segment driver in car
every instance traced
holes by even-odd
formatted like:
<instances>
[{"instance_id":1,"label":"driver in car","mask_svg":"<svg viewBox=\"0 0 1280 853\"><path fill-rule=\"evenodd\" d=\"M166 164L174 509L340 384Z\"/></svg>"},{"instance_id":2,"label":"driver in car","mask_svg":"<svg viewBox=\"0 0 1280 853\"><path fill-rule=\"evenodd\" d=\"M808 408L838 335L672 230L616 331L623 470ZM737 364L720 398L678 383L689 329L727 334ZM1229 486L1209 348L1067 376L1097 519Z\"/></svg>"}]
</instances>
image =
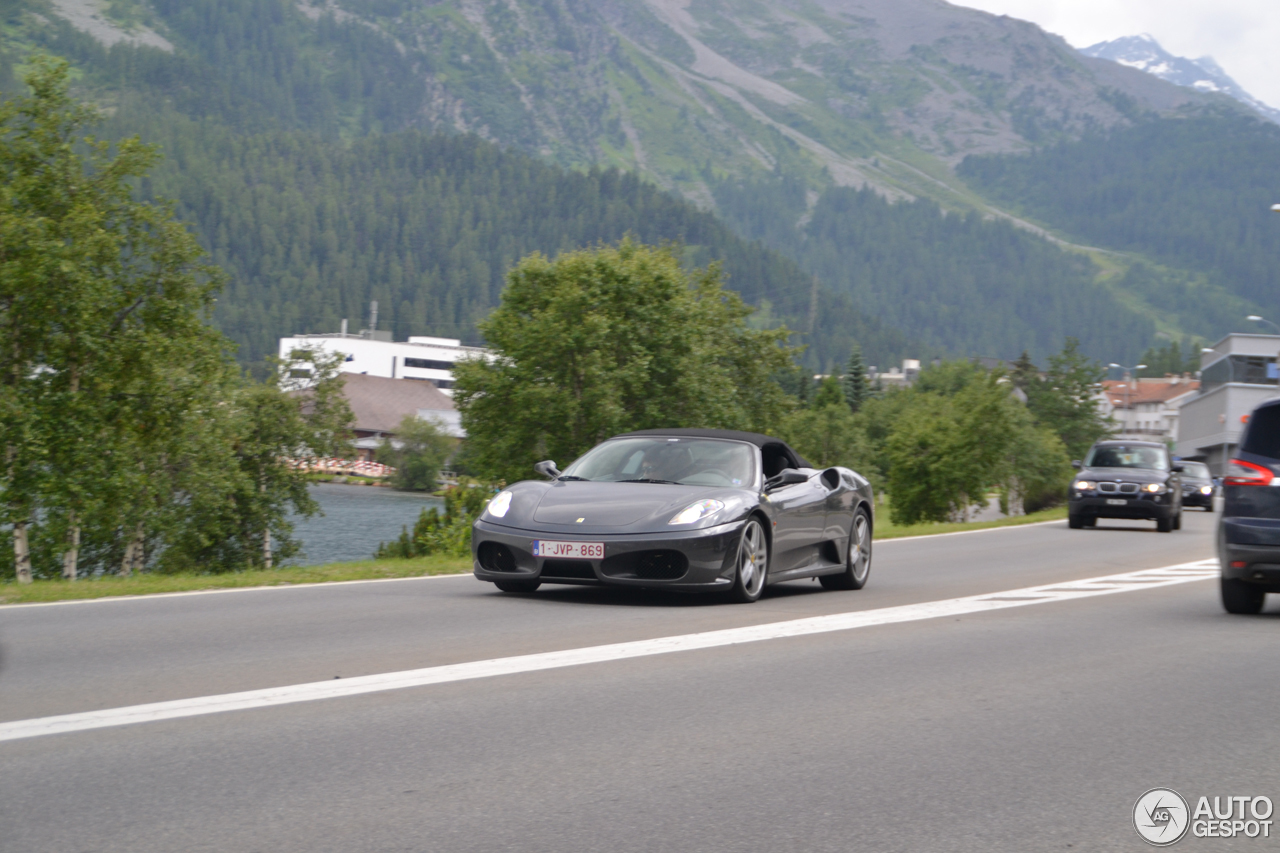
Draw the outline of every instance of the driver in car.
<instances>
[{"instance_id":1,"label":"driver in car","mask_svg":"<svg viewBox=\"0 0 1280 853\"><path fill-rule=\"evenodd\" d=\"M665 480L677 483L694 472L696 465L688 448L674 442L649 449L645 454L640 467L639 477L644 479Z\"/></svg>"}]
</instances>

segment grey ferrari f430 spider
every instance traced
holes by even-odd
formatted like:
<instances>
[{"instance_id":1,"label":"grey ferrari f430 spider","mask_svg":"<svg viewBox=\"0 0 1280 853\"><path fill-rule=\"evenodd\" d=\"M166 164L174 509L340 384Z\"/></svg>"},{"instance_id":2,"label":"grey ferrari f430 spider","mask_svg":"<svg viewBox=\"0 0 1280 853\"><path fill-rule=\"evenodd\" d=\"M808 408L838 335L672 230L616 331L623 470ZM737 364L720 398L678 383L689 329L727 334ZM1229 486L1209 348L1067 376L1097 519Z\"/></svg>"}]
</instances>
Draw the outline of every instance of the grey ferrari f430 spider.
<instances>
[{"instance_id":1,"label":"grey ferrari f430 spider","mask_svg":"<svg viewBox=\"0 0 1280 853\"><path fill-rule=\"evenodd\" d=\"M843 467L813 468L783 441L760 434L720 430L670 429L626 433L601 442L561 472L549 461L534 467L548 480L517 482L494 497L471 529L475 576L509 592L533 592L543 583L611 585L725 593L741 603L758 600L766 585L816 576L827 589L861 589L868 580L872 553L873 495L868 480Z\"/></svg>"}]
</instances>

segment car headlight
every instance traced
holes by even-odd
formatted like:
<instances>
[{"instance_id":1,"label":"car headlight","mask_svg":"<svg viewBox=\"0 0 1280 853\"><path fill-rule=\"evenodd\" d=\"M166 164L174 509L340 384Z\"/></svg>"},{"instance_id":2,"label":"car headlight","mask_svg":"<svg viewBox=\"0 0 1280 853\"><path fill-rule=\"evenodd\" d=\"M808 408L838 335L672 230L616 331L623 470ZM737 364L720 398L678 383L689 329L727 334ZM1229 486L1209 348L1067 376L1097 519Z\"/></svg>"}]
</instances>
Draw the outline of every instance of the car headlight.
<instances>
[{"instance_id":1,"label":"car headlight","mask_svg":"<svg viewBox=\"0 0 1280 853\"><path fill-rule=\"evenodd\" d=\"M1212 486L1205 486L1200 488L1201 494L1209 495L1213 493L1214 489Z\"/></svg>"},{"instance_id":2,"label":"car headlight","mask_svg":"<svg viewBox=\"0 0 1280 853\"><path fill-rule=\"evenodd\" d=\"M1083 480L1079 480L1074 483L1075 490L1084 491L1094 490L1096 487L1096 483L1092 481Z\"/></svg>"},{"instance_id":3,"label":"car headlight","mask_svg":"<svg viewBox=\"0 0 1280 853\"><path fill-rule=\"evenodd\" d=\"M1168 490L1164 484L1156 483L1148 483L1142 489L1148 493L1157 494L1163 493Z\"/></svg>"},{"instance_id":4,"label":"car headlight","mask_svg":"<svg viewBox=\"0 0 1280 853\"><path fill-rule=\"evenodd\" d=\"M711 499L696 502L683 510L667 523L674 525L679 524L691 524L722 510L726 506L722 501Z\"/></svg>"},{"instance_id":5,"label":"car headlight","mask_svg":"<svg viewBox=\"0 0 1280 853\"><path fill-rule=\"evenodd\" d=\"M490 516L496 518L503 518L509 511L513 495L510 491L504 490L492 499L487 506L487 511Z\"/></svg>"}]
</instances>

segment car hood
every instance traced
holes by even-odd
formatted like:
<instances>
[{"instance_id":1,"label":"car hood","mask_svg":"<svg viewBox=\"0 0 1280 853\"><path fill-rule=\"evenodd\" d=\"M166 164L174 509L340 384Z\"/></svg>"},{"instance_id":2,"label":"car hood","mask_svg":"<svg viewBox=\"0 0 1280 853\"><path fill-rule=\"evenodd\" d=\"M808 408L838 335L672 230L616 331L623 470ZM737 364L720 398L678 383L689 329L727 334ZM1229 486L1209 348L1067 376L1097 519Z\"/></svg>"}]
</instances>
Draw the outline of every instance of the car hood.
<instances>
[{"instance_id":1,"label":"car hood","mask_svg":"<svg viewBox=\"0 0 1280 853\"><path fill-rule=\"evenodd\" d=\"M492 519L486 513L485 521L518 528L560 533L595 534L667 531L675 532L728 522L740 517L752 501L752 493L741 490L714 487L637 483L559 481L553 482L527 481L511 486L513 497L510 510L504 519ZM674 526L668 524L671 518L694 502L706 499L725 501L726 509L698 524Z\"/></svg>"},{"instance_id":2,"label":"car hood","mask_svg":"<svg viewBox=\"0 0 1280 853\"><path fill-rule=\"evenodd\" d=\"M1153 469L1131 468L1086 468L1078 475L1076 479L1089 479L1107 482L1164 483L1169 479L1172 473Z\"/></svg>"}]
</instances>

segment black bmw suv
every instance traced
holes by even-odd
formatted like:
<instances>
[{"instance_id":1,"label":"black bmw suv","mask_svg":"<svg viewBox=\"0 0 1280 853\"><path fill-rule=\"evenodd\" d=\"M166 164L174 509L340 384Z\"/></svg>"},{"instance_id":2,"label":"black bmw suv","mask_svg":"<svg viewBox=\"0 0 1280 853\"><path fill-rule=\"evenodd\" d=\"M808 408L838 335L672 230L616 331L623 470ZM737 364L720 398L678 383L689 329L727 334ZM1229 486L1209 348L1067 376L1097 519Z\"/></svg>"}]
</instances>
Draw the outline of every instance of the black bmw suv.
<instances>
[{"instance_id":1,"label":"black bmw suv","mask_svg":"<svg viewBox=\"0 0 1280 853\"><path fill-rule=\"evenodd\" d=\"M1069 526L1073 529L1096 526L1097 518L1154 519L1160 532L1168 532L1181 528L1182 492L1180 479L1181 465L1171 463L1166 445L1153 442L1115 440L1096 442L1082 462L1072 462L1079 471L1069 489Z\"/></svg>"},{"instance_id":2,"label":"black bmw suv","mask_svg":"<svg viewBox=\"0 0 1280 853\"><path fill-rule=\"evenodd\" d=\"M1263 609L1266 592L1280 592L1280 475L1280 398L1260 404L1249 417L1238 453L1228 466L1223 482L1224 508L1218 531L1222 605L1229 613L1256 614Z\"/></svg>"}]
</instances>

